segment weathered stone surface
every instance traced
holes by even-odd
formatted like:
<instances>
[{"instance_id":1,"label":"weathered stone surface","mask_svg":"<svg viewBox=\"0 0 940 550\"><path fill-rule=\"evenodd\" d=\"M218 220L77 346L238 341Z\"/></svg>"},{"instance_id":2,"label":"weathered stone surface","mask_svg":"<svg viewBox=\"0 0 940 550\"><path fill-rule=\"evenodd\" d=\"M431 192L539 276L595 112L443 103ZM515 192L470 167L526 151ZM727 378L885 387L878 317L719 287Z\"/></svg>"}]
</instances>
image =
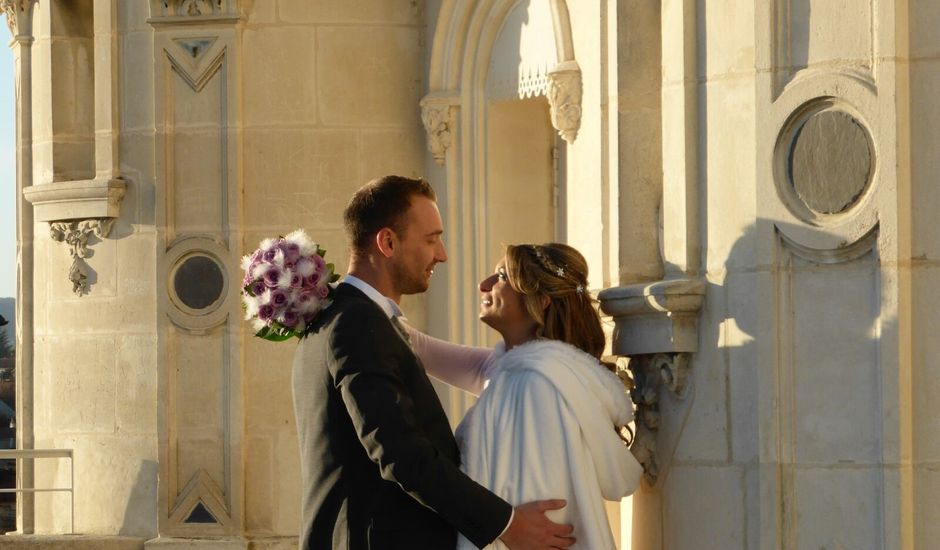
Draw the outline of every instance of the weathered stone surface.
<instances>
[{"instance_id":1,"label":"weathered stone surface","mask_svg":"<svg viewBox=\"0 0 940 550\"><path fill-rule=\"evenodd\" d=\"M144 550L144 539L140 538L115 536L75 535L66 536L44 535L23 535L10 534L0 537L0 550L32 550L36 549L49 550Z\"/></svg>"},{"instance_id":2,"label":"weathered stone surface","mask_svg":"<svg viewBox=\"0 0 940 550\"><path fill-rule=\"evenodd\" d=\"M828 110L813 115L805 122L795 137L789 166L792 184L798 195L810 209L820 213L829 214L843 212L854 204L868 185L873 162L866 130L849 114L833 110Z\"/></svg>"}]
</instances>

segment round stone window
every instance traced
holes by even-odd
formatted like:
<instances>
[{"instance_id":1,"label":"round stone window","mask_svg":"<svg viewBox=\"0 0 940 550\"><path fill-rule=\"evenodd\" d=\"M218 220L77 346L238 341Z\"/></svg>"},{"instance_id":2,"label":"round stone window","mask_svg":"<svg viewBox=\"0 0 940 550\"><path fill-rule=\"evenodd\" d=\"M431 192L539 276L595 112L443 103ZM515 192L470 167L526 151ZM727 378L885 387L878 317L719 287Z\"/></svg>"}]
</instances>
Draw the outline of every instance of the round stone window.
<instances>
[{"instance_id":1,"label":"round stone window","mask_svg":"<svg viewBox=\"0 0 940 550\"><path fill-rule=\"evenodd\" d=\"M173 272L172 281L172 288L179 302L193 310L204 310L217 303L222 298L225 286L225 282L222 268L214 258L200 254L195 254L185 258Z\"/></svg>"},{"instance_id":2,"label":"round stone window","mask_svg":"<svg viewBox=\"0 0 940 550\"><path fill-rule=\"evenodd\" d=\"M792 186L800 200L813 211L822 214L836 214L846 211L856 203L867 187L872 175L872 156L868 134L864 127L848 113L833 109L814 113L807 118L794 135L788 170Z\"/></svg>"}]
</instances>

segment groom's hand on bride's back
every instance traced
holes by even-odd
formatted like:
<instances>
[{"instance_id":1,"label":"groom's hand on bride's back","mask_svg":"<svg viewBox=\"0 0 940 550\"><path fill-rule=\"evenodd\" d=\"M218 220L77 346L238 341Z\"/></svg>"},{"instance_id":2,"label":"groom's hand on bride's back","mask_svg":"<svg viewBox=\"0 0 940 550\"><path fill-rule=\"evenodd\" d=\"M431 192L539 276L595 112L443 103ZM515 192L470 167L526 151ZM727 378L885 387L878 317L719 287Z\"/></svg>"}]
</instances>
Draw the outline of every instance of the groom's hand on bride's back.
<instances>
[{"instance_id":1,"label":"groom's hand on bride's back","mask_svg":"<svg viewBox=\"0 0 940 550\"><path fill-rule=\"evenodd\" d=\"M567 548L575 544L575 540L571 535L574 526L555 524L545 516L545 511L565 508L566 500L545 500L531 502L515 507L512 520L507 529L500 538L504 544L512 550L539 550L546 549Z\"/></svg>"}]
</instances>

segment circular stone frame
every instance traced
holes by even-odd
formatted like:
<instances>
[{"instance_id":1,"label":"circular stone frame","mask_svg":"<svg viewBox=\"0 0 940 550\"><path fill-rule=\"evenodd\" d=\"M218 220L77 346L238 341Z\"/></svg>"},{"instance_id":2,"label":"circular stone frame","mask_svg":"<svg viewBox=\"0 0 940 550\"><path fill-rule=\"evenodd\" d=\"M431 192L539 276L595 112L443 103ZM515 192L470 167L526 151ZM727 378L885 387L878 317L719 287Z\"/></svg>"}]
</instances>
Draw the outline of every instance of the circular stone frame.
<instances>
[{"instance_id":1,"label":"circular stone frame","mask_svg":"<svg viewBox=\"0 0 940 550\"><path fill-rule=\"evenodd\" d=\"M817 226L828 226L837 225L854 216L861 210L871 195L877 169L877 159L871 131L864 118L857 109L842 99L829 96L811 98L793 111L781 128L776 141L774 153L774 184L781 201L793 215L805 222ZM791 162L800 134L807 122L817 115L828 112L834 112L846 115L852 119L862 131L868 150L869 164L867 178L855 197L839 212L828 213L814 210L798 192L791 171Z\"/></svg>"},{"instance_id":2,"label":"circular stone frame","mask_svg":"<svg viewBox=\"0 0 940 550\"><path fill-rule=\"evenodd\" d=\"M228 252L223 245L213 240L199 237L193 237L174 243L165 255L165 289L169 303L166 311L172 322L181 328L192 331L201 332L219 325L225 321L229 313L227 306L231 299L231 275L223 258L228 257ZM214 262L221 275L221 288L218 296L204 308L196 309L186 304L176 292L175 278L181 267L189 260L198 257L204 257Z\"/></svg>"}]
</instances>

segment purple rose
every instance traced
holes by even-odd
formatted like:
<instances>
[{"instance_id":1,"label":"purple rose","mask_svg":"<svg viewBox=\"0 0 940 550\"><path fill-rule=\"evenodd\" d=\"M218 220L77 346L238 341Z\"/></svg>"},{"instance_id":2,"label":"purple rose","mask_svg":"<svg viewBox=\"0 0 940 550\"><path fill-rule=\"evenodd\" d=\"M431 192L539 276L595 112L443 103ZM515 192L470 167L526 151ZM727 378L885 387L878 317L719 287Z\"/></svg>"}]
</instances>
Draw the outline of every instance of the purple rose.
<instances>
[{"instance_id":1,"label":"purple rose","mask_svg":"<svg viewBox=\"0 0 940 550\"><path fill-rule=\"evenodd\" d=\"M270 304L272 304L275 308L279 308L283 307L287 304L288 298L287 294L283 290L277 289L272 292Z\"/></svg>"},{"instance_id":2,"label":"purple rose","mask_svg":"<svg viewBox=\"0 0 940 550\"><path fill-rule=\"evenodd\" d=\"M259 308L258 315L259 319L266 322L270 321L273 317L275 313L275 309L272 305L268 304Z\"/></svg>"},{"instance_id":3,"label":"purple rose","mask_svg":"<svg viewBox=\"0 0 940 550\"><path fill-rule=\"evenodd\" d=\"M325 260L318 254L314 254L312 257L314 262L316 266L316 270L321 273L325 270L326 266Z\"/></svg>"},{"instance_id":4,"label":"purple rose","mask_svg":"<svg viewBox=\"0 0 940 550\"><path fill-rule=\"evenodd\" d=\"M251 284L249 289L252 296L259 296L264 293L267 288L264 281L259 280L252 283Z\"/></svg>"},{"instance_id":5,"label":"purple rose","mask_svg":"<svg viewBox=\"0 0 940 550\"><path fill-rule=\"evenodd\" d=\"M262 259L266 262L272 262L274 259L278 250L275 246L273 246L264 251L262 255Z\"/></svg>"},{"instance_id":6,"label":"purple rose","mask_svg":"<svg viewBox=\"0 0 940 550\"><path fill-rule=\"evenodd\" d=\"M285 248L285 255L288 260L292 262L296 262L300 256L300 248L298 244L291 242L287 242Z\"/></svg>"},{"instance_id":7,"label":"purple rose","mask_svg":"<svg viewBox=\"0 0 940 550\"><path fill-rule=\"evenodd\" d=\"M319 272L315 272L309 276L304 278L303 286L306 288L312 288L317 287L321 279L321 275Z\"/></svg>"},{"instance_id":8,"label":"purple rose","mask_svg":"<svg viewBox=\"0 0 940 550\"><path fill-rule=\"evenodd\" d=\"M303 278L297 273L293 273L291 277L290 284L290 288L301 288L303 285Z\"/></svg>"},{"instance_id":9,"label":"purple rose","mask_svg":"<svg viewBox=\"0 0 940 550\"><path fill-rule=\"evenodd\" d=\"M322 286L318 286L316 290L317 294L320 299L325 299L329 296L330 288L327 284Z\"/></svg>"},{"instance_id":10,"label":"purple rose","mask_svg":"<svg viewBox=\"0 0 940 550\"><path fill-rule=\"evenodd\" d=\"M300 318L296 312L292 309L288 309L283 313L280 323L286 327L294 327L299 323Z\"/></svg>"},{"instance_id":11,"label":"purple rose","mask_svg":"<svg viewBox=\"0 0 940 550\"><path fill-rule=\"evenodd\" d=\"M272 267L265 272L263 276L263 281L265 285L269 288L273 288L277 287L280 276L280 271L276 268Z\"/></svg>"}]
</instances>

